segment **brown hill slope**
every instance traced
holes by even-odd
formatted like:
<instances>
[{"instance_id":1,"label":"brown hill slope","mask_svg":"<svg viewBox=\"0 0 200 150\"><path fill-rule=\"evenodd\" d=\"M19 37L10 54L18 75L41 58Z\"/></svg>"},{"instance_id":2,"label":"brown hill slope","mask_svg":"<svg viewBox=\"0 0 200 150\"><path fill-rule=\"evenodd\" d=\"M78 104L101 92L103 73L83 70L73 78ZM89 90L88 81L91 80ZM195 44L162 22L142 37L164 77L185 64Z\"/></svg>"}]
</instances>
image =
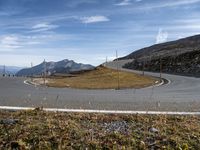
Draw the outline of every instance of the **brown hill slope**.
<instances>
[{"instance_id":1,"label":"brown hill slope","mask_svg":"<svg viewBox=\"0 0 200 150\"><path fill-rule=\"evenodd\" d=\"M185 53L193 51L200 50L200 35L197 35L178 40L164 43L160 44L158 44L148 47L135 51L132 53L124 57L120 58L121 59L132 59L149 58L161 57L172 56L176 56Z\"/></svg>"},{"instance_id":2,"label":"brown hill slope","mask_svg":"<svg viewBox=\"0 0 200 150\"><path fill-rule=\"evenodd\" d=\"M159 44L144 48L134 52L120 59L134 59L134 61L125 65L124 67L127 68L131 69L140 70L152 71L156 72L160 71L160 65L162 69L162 72L174 74L184 75L195 76L200 76L200 35L190 37L186 38L175 41Z\"/></svg>"}]
</instances>

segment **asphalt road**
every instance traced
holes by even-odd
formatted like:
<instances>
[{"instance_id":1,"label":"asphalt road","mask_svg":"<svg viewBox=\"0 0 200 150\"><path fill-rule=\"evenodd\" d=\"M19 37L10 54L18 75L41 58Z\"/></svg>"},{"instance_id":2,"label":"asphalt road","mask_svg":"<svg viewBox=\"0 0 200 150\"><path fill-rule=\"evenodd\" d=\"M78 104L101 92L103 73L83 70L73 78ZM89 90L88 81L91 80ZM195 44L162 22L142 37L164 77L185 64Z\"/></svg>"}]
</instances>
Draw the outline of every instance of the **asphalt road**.
<instances>
[{"instance_id":1,"label":"asphalt road","mask_svg":"<svg viewBox=\"0 0 200 150\"><path fill-rule=\"evenodd\" d=\"M154 86L142 89L135 89L113 90L84 90L65 88L60 89L58 88L50 88L38 86L32 86L24 84L25 78L16 78L0 77L0 106L9 106L32 107L42 107L40 106L51 108L85 109L116 110L124 110L147 111L200 111L200 78L186 77L173 75L163 74L162 77L169 80L171 83L156 87ZM133 72L142 73L138 71L133 71L120 68L125 62L121 60L118 64L120 69ZM106 64L106 66L112 68L116 68L116 63L111 62ZM152 76L159 77L159 74L155 73L145 72L146 75L150 75Z\"/></svg>"}]
</instances>

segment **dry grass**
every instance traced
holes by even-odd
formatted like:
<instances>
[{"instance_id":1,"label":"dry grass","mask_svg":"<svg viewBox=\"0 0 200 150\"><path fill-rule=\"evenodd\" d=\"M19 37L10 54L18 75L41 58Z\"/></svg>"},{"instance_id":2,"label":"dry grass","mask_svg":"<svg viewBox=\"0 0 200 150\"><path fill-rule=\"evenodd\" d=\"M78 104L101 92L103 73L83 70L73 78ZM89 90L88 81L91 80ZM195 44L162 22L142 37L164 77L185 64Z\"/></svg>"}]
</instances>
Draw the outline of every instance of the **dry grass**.
<instances>
[{"instance_id":1,"label":"dry grass","mask_svg":"<svg viewBox=\"0 0 200 150\"><path fill-rule=\"evenodd\" d=\"M91 71L79 74L77 76L73 77L53 78L55 79L49 78L48 81L47 85L49 86L56 87L65 87L89 89L117 89L118 87L118 72L115 70L110 69L103 67L97 67L96 69ZM156 79L151 77L145 76L140 75L127 72L120 71L119 74L119 87L122 88L140 88L149 86L155 84Z\"/></svg>"},{"instance_id":2,"label":"dry grass","mask_svg":"<svg viewBox=\"0 0 200 150\"><path fill-rule=\"evenodd\" d=\"M14 112L0 111L0 119L18 119L17 124L4 124L0 121L0 149L48 149L88 149L129 149L165 149L169 150L178 149L176 150L200 149L200 116L185 116L163 115L128 115L106 114L73 113L60 113L46 112L39 110L35 110L33 111L22 111ZM158 131L151 131L152 128Z\"/></svg>"}]
</instances>

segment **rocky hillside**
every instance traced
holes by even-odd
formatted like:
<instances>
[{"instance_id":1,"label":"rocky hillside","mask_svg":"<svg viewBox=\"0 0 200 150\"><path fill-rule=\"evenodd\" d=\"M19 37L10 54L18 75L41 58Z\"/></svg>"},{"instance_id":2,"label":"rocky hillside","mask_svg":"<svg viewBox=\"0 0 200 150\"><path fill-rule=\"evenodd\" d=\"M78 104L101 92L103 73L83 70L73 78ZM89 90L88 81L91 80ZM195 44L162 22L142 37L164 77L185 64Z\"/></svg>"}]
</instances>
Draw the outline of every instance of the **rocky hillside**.
<instances>
[{"instance_id":1,"label":"rocky hillside","mask_svg":"<svg viewBox=\"0 0 200 150\"><path fill-rule=\"evenodd\" d=\"M94 68L92 65L86 64L77 63L72 60L64 59L66 60L64 60L57 62L43 62L40 64L31 68L28 68L20 70L16 75L19 76L23 76L38 75L42 75L45 71L46 69L47 74L62 73L70 73L76 71L86 70L90 70Z\"/></svg>"},{"instance_id":2,"label":"rocky hillside","mask_svg":"<svg viewBox=\"0 0 200 150\"><path fill-rule=\"evenodd\" d=\"M162 72L174 74L184 75L195 76L200 76L200 35L190 37L186 38L175 41L155 45L136 51L125 57L119 59L134 59L133 62L127 64L123 67L127 68L139 70L153 71L156 72L160 71L160 67L162 71Z\"/></svg>"}]
</instances>

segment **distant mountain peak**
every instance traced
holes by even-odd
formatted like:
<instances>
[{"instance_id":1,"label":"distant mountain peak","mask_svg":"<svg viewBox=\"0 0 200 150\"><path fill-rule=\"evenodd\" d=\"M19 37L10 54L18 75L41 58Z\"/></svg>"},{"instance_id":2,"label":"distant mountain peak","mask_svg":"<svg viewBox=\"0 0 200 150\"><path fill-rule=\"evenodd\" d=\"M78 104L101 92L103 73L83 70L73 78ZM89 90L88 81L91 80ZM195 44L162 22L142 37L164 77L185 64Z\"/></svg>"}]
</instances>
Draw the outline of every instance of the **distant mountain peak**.
<instances>
[{"instance_id":1,"label":"distant mountain peak","mask_svg":"<svg viewBox=\"0 0 200 150\"><path fill-rule=\"evenodd\" d=\"M43 74L45 67L46 64L46 69L50 74L57 73L69 73L74 71L89 70L93 69L94 67L94 66L87 64L77 63L72 60L65 59L57 62L49 61L51 62L44 62L44 61L40 64L31 68L26 68L19 71L16 75L21 76L39 75Z\"/></svg>"},{"instance_id":2,"label":"distant mountain peak","mask_svg":"<svg viewBox=\"0 0 200 150\"><path fill-rule=\"evenodd\" d=\"M62 61L66 62L73 61L71 60L65 59Z\"/></svg>"}]
</instances>

